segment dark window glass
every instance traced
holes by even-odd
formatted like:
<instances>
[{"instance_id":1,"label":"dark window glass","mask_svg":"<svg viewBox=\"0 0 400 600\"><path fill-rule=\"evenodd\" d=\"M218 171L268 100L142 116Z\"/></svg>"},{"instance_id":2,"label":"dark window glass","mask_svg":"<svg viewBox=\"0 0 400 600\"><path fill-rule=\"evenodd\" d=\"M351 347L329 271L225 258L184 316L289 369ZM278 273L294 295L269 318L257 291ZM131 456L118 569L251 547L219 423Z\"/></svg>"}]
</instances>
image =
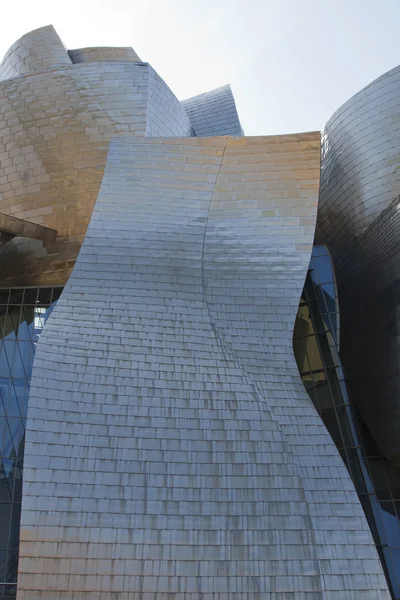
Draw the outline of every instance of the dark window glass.
<instances>
[{"instance_id":1,"label":"dark window glass","mask_svg":"<svg viewBox=\"0 0 400 600\"><path fill-rule=\"evenodd\" d=\"M344 440L343 440L336 413L334 407L329 409L325 409L321 411L321 415L322 419L330 434L334 442L338 448L344 448Z\"/></svg>"},{"instance_id":2,"label":"dark window glass","mask_svg":"<svg viewBox=\"0 0 400 600\"><path fill-rule=\"evenodd\" d=\"M8 304L10 290L8 289L0 289L0 304Z\"/></svg>"},{"instance_id":3,"label":"dark window glass","mask_svg":"<svg viewBox=\"0 0 400 600\"><path fill-rule=\"evenodd\" d=\"M38 302L41 306L43 304L49 306L51 303L52 292L52 288L39 288L38 298Z\"/></svg>"},{"instance_id":4,"label":"dark window glass","mask_svg":"<svg viewBox=\"0 0 400 600\"><path fill-rule=\"evenodd\" d=\"M64 288L62 287L55 287L54 289L53 287L52 302L52 303L56 302L59 298Z\"/></svg>"},{"instance_id":5,"label":"dark window glass","mask_svg":"<svg viewBox=\"0 0 400 600\"><path fill-rule=\"evenodd\" d=\"M359 451L359 449L355 448L348 448L346 451L348 457L349 467L350 473L358 493L362 493L367 491L361 466Z\"/></svg>"},{"instance_id":6,"label":"dark window glass","mask_svg":"<svg viewBox=\"0 0 400 600\"><path fill-rule=\"evenodd\" d=\"M10 292L9 300L9 304L14 305L21 305L23 300L23 296L24 290L22 289L11 289Z\"/></svg>"},{"instance_id":7,"label":"dark window glass","mask_svg":"<svg viewBox=\"0 0 400 600\"><path fill-rule=\"evenodd\" d=\"M24 304L27 305L32 305L36 304L38 293L38 289L36 288L28 288L30 289L25 289L24 298Z\"/></svg>"},{"instance_id":8,"label":"dark window glass","mask_svg":"<svg viewBox=\"0 0 400 600\"><path fill-rule=\"evenodd\" d=\"M33 362L35 347L46 320L61 292L62 288L36 288L0 290L0 467L0 600L15 598L16 587L10 584L16 582L18 559L19 532L22 494L22 472L25 426L30 378Z\"/></svg>"},{"instance_id":9,"label":"dark window glass","mask_svg":"<svg viewBox=\"0 0 400 600\"><path fill-rule=\"evenodd\" d=\"M338 353L338 335L339 317L334 273L329 253L325 246L315 246L306 279L295 325L293 346L299 370L305 387L335 443L353 480L369 524L390 585L396 597L400 600L400 471L382 456L375 444L363 420L349 396ZM379 308L391 318L390 308L385 303ZM400 298L400 284L398 294Z\"/></svg>"}]
</instances>

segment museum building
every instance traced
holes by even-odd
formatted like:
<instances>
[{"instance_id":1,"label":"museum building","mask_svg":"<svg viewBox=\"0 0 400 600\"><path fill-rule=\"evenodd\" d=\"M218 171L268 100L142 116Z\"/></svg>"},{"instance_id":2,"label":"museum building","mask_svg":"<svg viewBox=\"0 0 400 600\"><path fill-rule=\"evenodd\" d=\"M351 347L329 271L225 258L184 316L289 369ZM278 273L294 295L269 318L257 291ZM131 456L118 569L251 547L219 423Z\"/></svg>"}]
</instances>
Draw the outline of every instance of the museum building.
<instances>
[{"instance_id":1,"label":"museum building","mask_svg":"<svg viewBox=\"0 0 400 600\"><path fill-rule=\"evenodd\" d=\"M229 85L180 102L159 75L130 48L90 48L67 50L51 25L26 34L11 47L0 66L0 600L400 600L400 222L400 66L384 74L339 108L321 132L245 137Z\"/></svg>"}]
</instances>

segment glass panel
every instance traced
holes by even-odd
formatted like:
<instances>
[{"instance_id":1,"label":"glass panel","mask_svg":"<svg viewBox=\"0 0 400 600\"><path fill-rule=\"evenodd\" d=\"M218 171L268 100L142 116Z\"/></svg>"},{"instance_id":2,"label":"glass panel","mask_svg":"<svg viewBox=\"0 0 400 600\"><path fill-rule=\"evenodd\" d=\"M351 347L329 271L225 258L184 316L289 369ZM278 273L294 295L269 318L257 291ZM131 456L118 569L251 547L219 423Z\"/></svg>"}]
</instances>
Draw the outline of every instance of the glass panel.
<instances>
[{"instance_id":1,"label":"glass panel","mask_svg":"<svg viewBox=\"0 0 400 600\"><path fill-rule=\"evenodd\" d=\"M38 303L40 304L44 304L48 306L50 305L51 301L52 292L52 288L39 288L38 299Z\"/></svg>"},{"instance_id":2,"label":"glass panel","mask_svg":"<svg viewBox=\"0 0 400 600\"><path fill-rule=\"evenodd\" d=\"M4 577L6 565L7 553L6 549L1 549L0 547L0 580L4 582ZM3 538L2 533L0 529L0 538ZM5 599L8 596L4 596ZM0 591L1 593L1 589L0 587ZM7 546L3 547L6 548L6 547Z\"/></svg>"},{"instance_id":3,"label":"glass panel","mask_svg":"<svg viewBox=\"0 0 400 600\"><path fill-rule=\"evenodd\" d=\"M385 471L388 482L389 487L391 491L392 498L396 500L400 500L400 474L398 469L393 465L392 465L387 461L385 461Z\"/></svg>"},{"instance_id":4,"label":"glass panel","mask_svg":"<svg viewBox=\"0 0 400 600\"><path fill-rule=\"evenodd\" d=\"M6 376L9 376L9 366L7 356L4 345L4 342L0 340L0 379Z\"/></svg>"},{"instance_id":5,"label":"glass panel","mask_svg":"<svg viewBox=\"0 0 400 600\"><path fill-rule=\"evenodd\" d=\"M52 302L52 303L56 302L59 298L64 288L62 287L55 287L54 289L53 287Z\"/></svg>"},{"instance_id":6,"label":"glass panel","mask_svg":"<svg viewBox=\"0 0 400 600\"><path fill-rule=\"evenodd\" d=\"M357 445L357 440L351 427L349 420L349 415L347 406L337 406L335 409L339 423L343 440L346 448L351 447Z\"/></svg>"},{"instance_id":7,"label":"glass panel","mask_svg":"<svg viewBox=\"0 0 400 600\"><path fill-rule=\"evenodd\" d=\"M21 389L24 390L25 384L25 379L14 379L10 382L9 393L9 399L7 407L7 417L19 417L23 415L21 415L20 400L19 398Z\"/></svg>"},{"instance_id":8,"label":"glass panel","mask_svg":"<svg viewBox=\"0 0 400 600\"><path fill-rule=\"evenodd\" d=\"M367 492L364 480L360 463L360 456L358 448L349 448L346 450L347 454L350 468L349 470L353 480L356 489L358 493L363 493Z\"/></svg>"},{"instance_id":9,"label":"glass panel","mask_svg":"<svg viewBox=\"0 0 400 600\"><path fill-rule=\"evenodd\" d=\"M8 289L0 289L0 304L8 304L9 294L10 290Z\"/></svg>"},{"instance_id":10,"label":"glass panel","mask_svg":"<svg viewBox=\"0 0 400 600\"><path fill-rule=\"evenodd\" d=\"M24 296L24 305L32 305L36 304L38 295L38 289L36 288L28 288L30 289L25 289Z\"/></svg>"},{"instance_id":11,"label":"glass panel","mask_svg":"<svg viewBox=\"0 0 400 600\"><path fill-rule=\"evenodd\" d=\"M368 459L368 466L377 497L379 501L391 499L391 495L388 482L386 477L384 468L384 464L382 460Z\"/></svg>"},{"instance_id":12,"label":"glass panel","mask_svg":"<svg viewBox=\"0 0 400 600\"><path fill-rule=\"evenodd\" d=\"M330 388L326 379L321 380L315 382L315 387L317 404L319 409L329 408L333 406L333 401ZM324 378L325 378L325 372L323 372Z\"/></svg>"},{"instance_id":13,"label":"glass panel","mask_svg":"<svg viewBox=\"0 0 400 600\"><path fill-rule=\"evenodd\" d=\"M380 544L383 542L379 536L378 530L375 523L376 519L374 513L373 506L375 506L375 510L381 510L379 506L377 506L375 498L371 495L363 495L365 494L359 496L360 501L367 519L370 525L371 530L374 540L376 544Z\"/></svg>"},{"instance_id":14,"label":"glass panel","mask_svg":"<svg viewBox=\"0 0 400 600\"><path fill-rule=\"evenodd\" d=\"M8 459L0 459L0 501L4 502L5 501L11 501L13 492L12 481L10 483L10 479L8 473L9 465L5 464L6 462L13 463ZM1 523L0 528L1 530Z\"/></svg>"},{"instance_id":15,"label":"glass panel","mask_svg":"<svg viewBox=\"0 0 400 600\"><path fill-rule=\"evenodd\" d=\"M392 550L389 548L383 548L383 551L385 559L385 563L387 567L389 573L390 581L395 599L400 598L400 550Z\"/></svg>"},{"instance_id":16,"label":"glass panel","mask_svg":"<svg viewBox=\"0 0 400 600\"><path fill-rule=\"evenodd\" d=\"M395 512L394 505L390 502L381 503L382 511L382 516L386 533L387 538L387 542L390 547L400 549L400 534L399 521Z\"/></svg>"},{"instance_id":17,"label":"glass panel","mask_svg":"<svg viewBox=\"0 0 400 600\"><path fill-rule=\"evenodd\" d=\"M356 420L356 426L359 432L359 433L364 451L365 456L370 457L379 457L380 453L364 421L360 416Z\"/></svg>"},{"instance_id":18,"label":"glass panel","mask_svg":"<svg viewBox=\"0 0 400 600\"><path fill-rule=\"evenodd\" d=\"M314 246L295 325L293 347L298 366L305 388L321 416L323 421L337 446L353 480L369 524L385 570L396 596L400 600L399 578L400 572L400 472L381 455L349 395L339 356L339 318L335 278L331 258L325 246Z\"/></svg>"},{"instance_id":19,"label":"glass panel","mask_svg":"<svg viewBox=\"0 0 400 600\"><path fill-rule=\"evenodd\" d=\"M333 306L331 300L335 299L335 287L333 283L323 283L321 286L323 290L323 295L327 304L328 308L328 310L332 310ZM328 298L326 296L327 294Z\"/></svg>"},{"instance_id":20,"label":"glass panel","mask_svg":"<svg viewBox=\"0 0 400 600\"><path fill-rule=\"evenodd\" d=\"M18 563L18 551L8 551L7 556L7 569L6 574L8 583L15 582L17 581ZM9 593L12 593L13 588L9 587Z\"/></svg>"},{"instance_id":21,"label":"glass panel","mask_svg":"<svg viewBox=\"0 0 400 600\"><path fill-rule=\"evenodd\" d=\"M0 290L0 356L0 553L0 600L7 598L15 598L16 588L9 584L16 582L22 491L22 474L25 422L29 390L29 384L36 343L55 302L50 306L52 297L57 300L63 288L56 288L37 288ZM11 301L7 305L2 302Z\"/></svg>"},{"instance_id":22,"label":"glass panel","mask_svg":"<svg viewBox=\"0 0 400 600\"><path fill-rule=\"evenodd\" d=\"M9 534L9 530L11 517L11 512L12 502L4 503L6 502L0 502L0 547L4 548L8 547Z\"/></svg>"},{"instance_id":23,"label":"glass panel","mask_svg":"<svg viewBox=\"0 0 400 600\"><path fill-rule=\"evenodd\" d=\"M34 310L34 306L23 306L21 311L20 322L17 336L19 340L27 341L31 341L33 336L33 328Z\"/></svg>"},{"instance_id":24,"label":"glass panel","mask_svg":"<svg viewBox=\"0 0 400 600\"><path fill-rule=\"evenodd\" d=\"M22 304L24 291L23 289L11 289L10 292L9 300L9 304L15 304L20 305Z\"/></svg>"},{"instance_id":25,"label":"glass panel","mask_svg":"<svg viewBox=\"0 0 400 600\"><path fill-rule=\"evenodd\" d=\"M334 408L330 409L325 409L321 411L321 415L322 419L330 434L334 442L338 448L345 448L339 425L336 413Z\"/></svg>"}]
</instances>

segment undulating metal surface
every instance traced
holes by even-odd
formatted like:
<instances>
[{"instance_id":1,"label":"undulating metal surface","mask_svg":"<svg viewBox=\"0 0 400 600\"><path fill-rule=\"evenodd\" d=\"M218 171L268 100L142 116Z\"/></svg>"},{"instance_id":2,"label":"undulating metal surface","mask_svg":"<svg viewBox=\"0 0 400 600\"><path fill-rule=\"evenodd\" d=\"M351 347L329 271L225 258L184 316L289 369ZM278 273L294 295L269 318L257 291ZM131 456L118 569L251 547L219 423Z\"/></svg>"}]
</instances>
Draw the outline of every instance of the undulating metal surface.
<instances>
[{"instance_id":1,"label":"undulating metal surface","mask_svg":"<svg viewBox=\"0 0 400 600\"><path fill-rule=\"evenodd\" d=\"M8 216L26 220L58 231L57 241L44 247L40 241L14 238L2 252L1 285L63 285L68 278L83 240L100 187L110 138L137 135L163 136L190 135L192 128L187 115L176 97L148 63L132 62L136 54L114 48L98 50L101 62L90 62L95 50L88 51L77 64L73 64L53 27L49 26L30 32L14 45L3 62L3 70L7 68L7 79L0 82L0 184L1 212ZM16 68L8 69L11 62Z\"/></svg>"},{"instance_id":2,"label":"undulating metal surface","mask_svg":"<svg viewBox=\"0 0 400 600\"><path fill-rule=\"evenodd\" d=\"M296 320L293 339L295 355L303 383L347 466L362 504L389 581L393 598L400 600L400 471L383 456L376 446L361 416L350 399L338 352L339 344L338 332L339 310L334 273L330 255L325 246L314 246L312 257Z\"/></svg>"},{"instance_id":3,"label":"undulating metal surface","mask_svg":"<svg viewBox=\"0 0 400 600\"><path fill-rule=\"evenodd\" d=\"M326 126L323 135L321 184L316 241L327 245L333 257L337 278L341 311L341 355L352 396L377 444L386 457L400 464L400 345L397 340L400 327L400 313L397 308L400 271L398 264L400 231L398 221L398 196L400 192L400 119L400 67L396 67L376 80L353 97L336 112Z\"/></svg>"},{"instance_id":4,"label":"undulating metal surface","mask_svg":"<svg viewBox=\"0 0 400 600\"><path fill-rule=\"evenodd\" d=\"M349 372L348 376L350 388L356 399L359 399L360 409L370 430L384 455L400 466L400 262L400 198L396 198L379 216L359 239L352 250L351 259L345 260L342 269L343 293L341 299L343 318L344 341L341 353Z\"/></svg>"},{"instance_id":5,"label":"undulating metal surface","mask_svg":"<svg viewBox=\"0 0 400 600\"><path fill-rule=\"evenodd\" d=\"M400 66L381 76L355 95L336 111L326 125L322 134L321 182L317 232L323 238L335 261L336 255L343 254L351 243L358 238L373 221L400 193L400 179L398 173L400 165L400 121L398 117L400 106Z\"/></svg>"},{"instance_id":6,"label":"undulating metal surface","mask_svg":"<svg viewBox=\"0 0 400 600\"><path fill-rule=\"evenodd\" d=\"M242 136L243 132L237 111L234 97L231 90L230 85L226 85L182 101L182 105L188 115L194 130L195 135L201 137L210 136L231 135Z\"/></svg>"},{"instance_id":7,"label":"undulating metal surface","mask_svg":"<svg viewBox=\"0 0 400 600\"><path fill-rule=\"evenodd\" d=\"M319 180L319 133L275 137L116 140L111 143L104 180L83 247L71 277L38 345L30 397L25 462L18 600L166 600L254 600L362 600L391 598L371 534L347 470L300 379L292 347L292 331L312 247ZM236 194L246 185L244 196L239 202Z\"/></svg>"},{"instance_id":8,"label":"undulating metal surface","mask_svg":"<svg viewBox=\"0 0 400 600\"><path fill-rule=\"evenodd\" d=\"M57 68L70 66L71 62L66 49L63 43L52 25L37 29L26 34L16 41L7 52L0 65L0 81L27 75L36 72Z\"/></svg>"}]
</instances>

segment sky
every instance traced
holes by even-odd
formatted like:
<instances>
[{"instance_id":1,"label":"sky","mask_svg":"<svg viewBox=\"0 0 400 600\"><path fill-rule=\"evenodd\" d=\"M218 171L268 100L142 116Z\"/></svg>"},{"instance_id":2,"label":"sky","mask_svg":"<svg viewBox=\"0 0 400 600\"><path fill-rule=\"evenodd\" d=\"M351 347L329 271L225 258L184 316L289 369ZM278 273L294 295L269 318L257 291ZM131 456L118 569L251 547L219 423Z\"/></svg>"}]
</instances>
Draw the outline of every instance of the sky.
<instances>
[{"instance_id":1,"label":"sky","mask_svg":"<svg viewBox=\"0 0 400 600\"><path fill-rule=\"evenodd\" d=\"M53 24L68 49L92 46L132 46L144 62L149 62L181 100L230 82L235 97L240 119L246 135L263 135L320 130L335 110L356 92L377 77L400 63L400 0L13 0L0 0L2 5L0 28L0 56L4 55L11 44L27 32L44 25Z\"/></svg>"}]
</instances>

